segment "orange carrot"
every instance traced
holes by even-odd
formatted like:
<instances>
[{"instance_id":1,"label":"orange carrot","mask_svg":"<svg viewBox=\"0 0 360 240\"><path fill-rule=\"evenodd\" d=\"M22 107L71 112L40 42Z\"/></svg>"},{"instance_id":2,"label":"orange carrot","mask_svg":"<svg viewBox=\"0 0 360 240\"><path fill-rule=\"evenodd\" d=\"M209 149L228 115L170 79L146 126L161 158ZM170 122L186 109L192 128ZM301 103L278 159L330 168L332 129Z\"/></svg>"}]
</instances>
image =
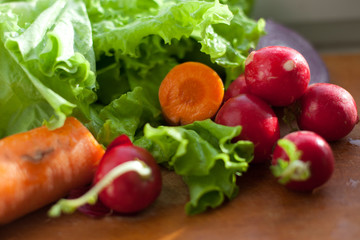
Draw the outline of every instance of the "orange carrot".
<instances>
[{"instance_id":1,"label":"orange carrot","mask_svg":"<svg viewBox=\"0 0 360 240\"><path fill-rule=\"evenodd\" d=\"M221 105L224 94L224 86L222 80L214 70L204 64L196 62L187 62L178 65L171 69L162 82L159 91L159 99L163 114L168 123L172 125L183 125L213 117Z\"/></svg>"},{"instance_id":2,"label":"orange carrot","mask_svg":"<svg viewBox=\"0 0 360 240\"><path fill-rule=\"evenodd\" d=\"M61 198L70 190L85 185L91 181L97 165L104 153L103 147L98 143L87 129L79 121L71 117L66 120L64 127L51 131L44 126L22 133L10 136L0 140L0 224L5 224Z\"/></svg>"}]
</instances>

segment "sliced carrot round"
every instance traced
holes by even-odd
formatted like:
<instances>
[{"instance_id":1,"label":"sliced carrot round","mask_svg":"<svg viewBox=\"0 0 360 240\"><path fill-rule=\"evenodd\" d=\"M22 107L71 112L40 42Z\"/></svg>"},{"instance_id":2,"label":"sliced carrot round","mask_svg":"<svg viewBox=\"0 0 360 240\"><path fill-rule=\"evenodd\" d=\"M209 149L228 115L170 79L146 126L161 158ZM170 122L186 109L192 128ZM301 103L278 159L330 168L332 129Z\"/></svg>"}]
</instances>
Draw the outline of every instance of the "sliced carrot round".
<instances>
[{"instance_id":1,"label":"sliced carrot round","mask_svg":"<svg viewBox=\"0 0 360 240\"><path fill-rule=\"evenodd\" d=\"M214 116L218 110L222 102L224 94L224 86L222 80L215 71L206 65L196 62L185 62L174 67L166 76L162 82L159 89L159 99L163 114L168 123L172 125L184 125L189 124L195 121L205 120Z\"/></svg>"}]
</instances>

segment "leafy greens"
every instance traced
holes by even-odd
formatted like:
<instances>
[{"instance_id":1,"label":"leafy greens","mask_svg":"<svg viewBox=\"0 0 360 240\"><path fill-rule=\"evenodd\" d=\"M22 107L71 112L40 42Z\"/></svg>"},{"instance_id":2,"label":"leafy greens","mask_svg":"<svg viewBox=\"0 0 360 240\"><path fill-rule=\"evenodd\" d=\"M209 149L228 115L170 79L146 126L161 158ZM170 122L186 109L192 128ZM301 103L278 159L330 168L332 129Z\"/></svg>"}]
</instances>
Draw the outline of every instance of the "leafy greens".
<instances>
[{"instance_id":1,"label":"leafy greens","mask_svg":"<svg viewBox=\"0 0 360 240\"><path fill-rule=\"evenodd\" d=\"M41 125L45 119L50 128L61 127L67 115L73 114L75 108L78 115L85 116L89 114L89 105L96 100L96 93L92 90L96 87L95 70L95 62L92 41L91 25L87 15L85 5L78 1L72 0L61 0L59 1L15 2L0 4L0 57L1 61L0 72L0 137L28 130Z\"/></svg>"},{"instance_id":2,"label":"leafy greens","mask_svg":"<svg viewBox=\"0 0 360 240\"><path fill-rule=\"evenodd\" d=\"M251 161L253 152L253 144L248 141L239 141L235 143L231 143L231 139L239 135L241 131L241 127L230 127L219 125L210 120L204 120L181 127L171 127L161 126L154 128L147 124L144 130L146 141L152 141L149 148L148 144L141 143L142 139L134 143L148 147L161 164L165 161L176 173L182 176L190 191L190 200L186 206L186 212L191 215L202 212L210 207L214 208L220 205L223 201L225 196L230 199L236 196L237 192L236 181L236 176L247 170L249 161Z\"/></svg>"}]
</instances>

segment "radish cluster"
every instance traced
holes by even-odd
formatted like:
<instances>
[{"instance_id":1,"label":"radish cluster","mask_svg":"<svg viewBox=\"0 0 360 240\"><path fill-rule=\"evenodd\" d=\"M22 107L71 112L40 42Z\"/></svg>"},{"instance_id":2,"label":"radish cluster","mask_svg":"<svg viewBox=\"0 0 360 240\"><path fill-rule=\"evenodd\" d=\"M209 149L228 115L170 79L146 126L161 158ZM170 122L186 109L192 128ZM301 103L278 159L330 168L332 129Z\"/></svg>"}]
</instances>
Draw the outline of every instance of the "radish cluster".
<instances>
[{"instance_id":1,"label":"radish cluster","mask_svg":"<svg viewBox=\"0 0 360 240\"><path fill-rule=\"evenodd\" d=\"M253 163L269 162L271 160L273 174L287 187L294 190L309 191L322 185L331 177L334 167L334 158L329 142L338 140L348 135L359 121L356 104L350 93L341 87L330 83L317 83L309 85L310 81L310 71L308 63L302 55L292 48L281 46L270 46L251 52L245 62L245 69L244 74L230 84L225 93L225 100L218 112L215 119L217 123L230 126L241 125L243 128L242 132L234 141L242 139L252 141L255 147ZM289 133L280 140L279 124L278 117L274 112L272 107L294 109L298 109L294 113L298 128L295 132Z\"/></svg>"}]
</instances>

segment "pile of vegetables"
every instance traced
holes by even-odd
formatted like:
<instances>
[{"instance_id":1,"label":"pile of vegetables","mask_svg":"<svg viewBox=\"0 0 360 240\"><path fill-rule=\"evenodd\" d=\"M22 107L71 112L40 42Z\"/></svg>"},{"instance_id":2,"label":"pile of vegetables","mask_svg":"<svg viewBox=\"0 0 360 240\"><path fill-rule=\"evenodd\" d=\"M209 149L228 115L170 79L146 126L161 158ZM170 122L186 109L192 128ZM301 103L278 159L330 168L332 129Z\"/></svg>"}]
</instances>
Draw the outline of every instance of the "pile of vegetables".
<instances>
[{"instance_id":1,"label":"pile of vegetables","mask_svg":"<svg viewBox=\"0 0 360 240\"><path fill-rule=\"evenodd\" d=\"M232 136L231 141L237 144L241 144L247 141L249 146L254 145L254 157L251 163L262 163L271 162L271 170L274 176L289 189L300 191L311 191L325 184L330 178L334 170L334 157L330 146L326 140L331 141L340 139L348 134L359 121L355 101L345 89L329 83L318 83L310 85L310 71L308 63L302 55L294 49L282 46L269 46L251 52L245 62L245 73L232 83L228 89L231 94L225 94L230 97L223 103L224 91L222 81L215 71L203 64L194 62L186 62L176 66L166 75L159 88L159 97L163 115L168 123L178 127L158 127L166 128L171 132L167 138L153 139L160 149L169 143L170 136L176 139L176 129L187 128L206 122L210 124L218 124L226 126L242 126L242 131ZM96 216L102 216L114 211L118 213L133 213L143 210L155 201L161 190L161 177L159 169L153 157L146 149L134 146L127 136L121 135L109 145L98 167L91 189L81 197L67 200L63 199L51 208L49 216L58 216L63 212L71 213L78 208L82 212ZM194 175L193 183L203 183L212 179L233 179L242 167L246 170L248 162L238 156L232 161L224 156L216 155L221 160L230 167L238 170L226 176L220 172L212 172L199 175L204 165L200 156L186 166ZM280 130L278 117L274 112L272 107L287 107L294 110L297 105L300 111L292 113L297 117L299 130L288 134L280 140ZM184 160L172 163L176 173L182 175ZM195 213L192 207L197 205L191 202L186 206L189 214ZM199 212L204 210L209 206L202 206ZM212 131L209 126L202 131ZM184 175L185 183L190 178ZM186 149L186 142L180 149ZM209 119L215 117L215 123ZM196 134L195 128L192 134ZM211 164L219 164L215 161Z\"/></svg>"},{"instance_id":2,"label":"pile of vegetables","mask_svg":"<svg viewBox=\"0 0 360 240\"><path fill-rule=\"evenodd\" d=\"M172 68L187 61L200 62L214 69L220 76L225 87L244 70L244 62L250 50L256 47L257 40L264 34L265 20L255 21L247 16L253 1L170 0L166 1L142 0L135 1L42 0L2 1L0 8L0 58L2 63L0 74L0 138L36 128L44 124L51 129L61 128L68 116L74 116L84 124L101 144L107 146L118 136L124 134L136 145L149 150L158 163L168 167L183 177L189 188L190 198L185 208L188 214L194 214L218 206L227 198L233 198L237 194L236 177L246 170L253 154L253 144L248 141L231 142L232 138L240 133L241 127L228 127L217 124L209 119L182 126L169 127L163 116L158 96L158 90L163 79Z\"/></svg>"},{"instance_id":3,"label":"pile of vegetables","mask_svg":"<svg viewBox=\"0 0 360 240\"><path fill-rule=\"evenodd\" d=\"M114 211L118 213L133 213L145 209L159 196L162 184L159 165L169 168L182 177L189 190L189 200L185 207L186 214L193 215L218 206L237 195L236 178L248 169L249 164L271 162L273 174L290 189L309 191L324 184L332 175L334 158L327 142L339 139L348 134L359 120L355 102L347 91L332 84L310 84L310 68L304 57L293 48L274 46L254 50L260 37L264 35L265 20L255 21L247 16L253 1L170 0L166 1L144 0L133 1L31 0L25 2L11 1L0 5L0 57L3 63L0 73L0 83L4 88L0 95L0 138L36 128L44 124L50 129L61 129L70 115L79 119L103 146L107 148L98 165L90 186L84 189L85 194L76 199L61 199L49 212L50 216L58 216L63 212L71 213L77 209L96 215L105 215ZM293 110L300 130L289 134L280 140L279 120L272 107L284 107Z\"/></svg>"}]
</instances>

